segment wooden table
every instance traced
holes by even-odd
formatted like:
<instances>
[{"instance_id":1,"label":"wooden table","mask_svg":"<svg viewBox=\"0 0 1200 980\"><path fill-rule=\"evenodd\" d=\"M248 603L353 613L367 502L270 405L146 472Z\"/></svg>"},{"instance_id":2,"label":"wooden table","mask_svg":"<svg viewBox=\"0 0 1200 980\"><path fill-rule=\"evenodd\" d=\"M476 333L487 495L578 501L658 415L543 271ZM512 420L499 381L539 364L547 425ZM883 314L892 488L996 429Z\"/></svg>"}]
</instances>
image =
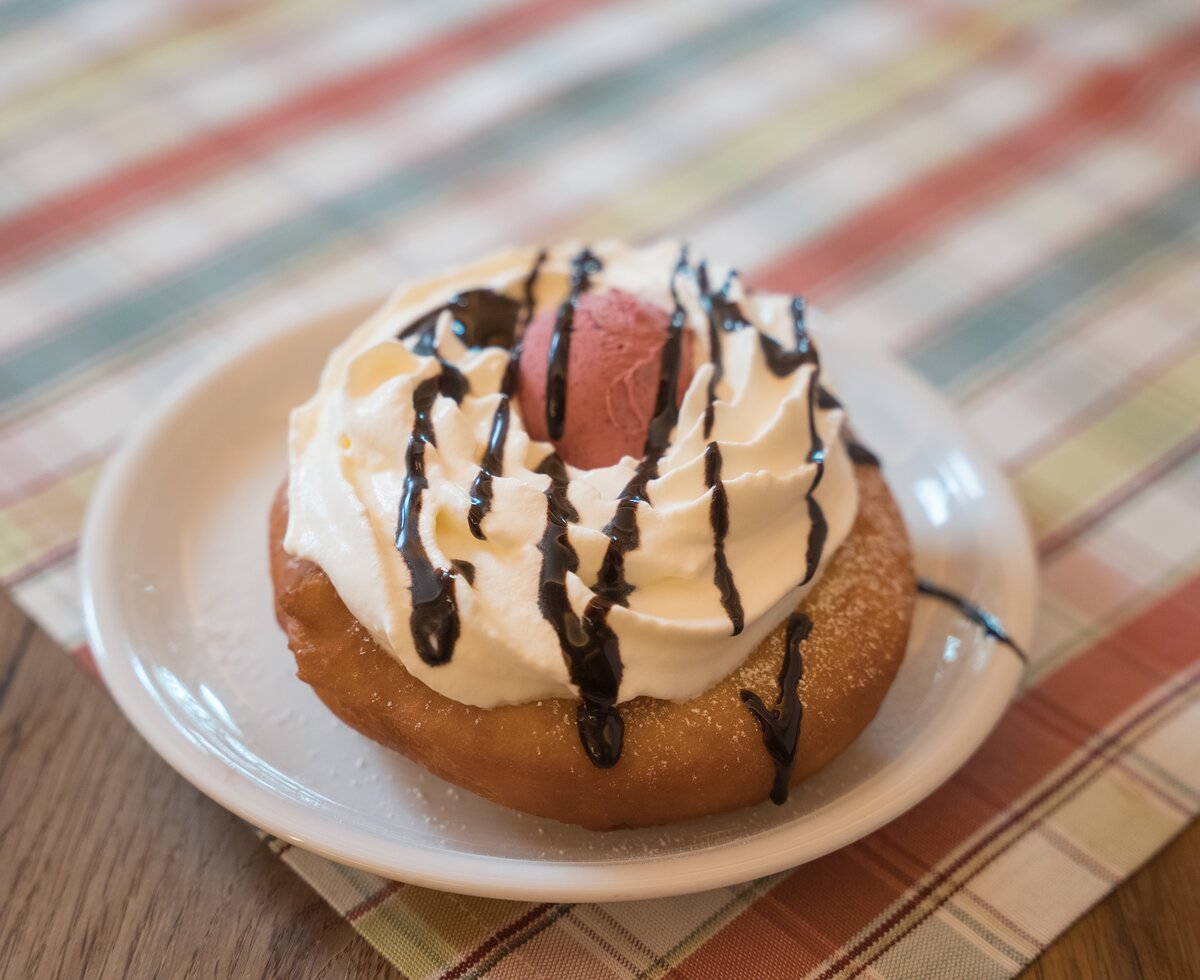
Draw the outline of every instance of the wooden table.
<instances>
[{"instance_id":1,"label":"wooden table","mask_svg":"<svg viewBox=\"0 0 1200 980\"><path fill-rule=\"evenodd\" d=\"M203 796L178 776L137 736L105 694L4 597L0 595L0 977L378 977L398 975L344 921L263 846L245 824ZM1200 826L1196 823L1061 938L1025 973L1028 978L1185 978L1200 967Z\"/></svg>"}]
</instances>

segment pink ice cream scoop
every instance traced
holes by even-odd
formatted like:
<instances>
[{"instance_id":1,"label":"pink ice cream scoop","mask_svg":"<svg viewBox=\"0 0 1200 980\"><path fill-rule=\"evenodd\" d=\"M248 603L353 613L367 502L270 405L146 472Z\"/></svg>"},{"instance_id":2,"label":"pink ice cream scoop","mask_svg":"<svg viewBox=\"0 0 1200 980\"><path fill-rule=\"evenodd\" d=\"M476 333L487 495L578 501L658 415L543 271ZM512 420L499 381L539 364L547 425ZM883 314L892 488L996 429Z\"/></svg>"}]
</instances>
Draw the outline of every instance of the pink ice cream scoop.
<instances>
[{"instance_id":1,"label":"pink ice cream scoop","mask_svg":"<svg viewBox=\"0 0 1200 980\"><path fill-rule=\"evenodd\" d=\"M573 318L568 361L565 424L561 438L554 441L560 457L575 467L590 469L614 464L626 455L640 459L654 409L660 375L661 355L671 320L668 310L619 289L584 294L578 301ZM526 331L520 365L519 398L526 429L534 439L549 440L546 410L549 348L558 314L556 307L540 311ZM676 399L679 404L693 375L692 334L686 330L682 337L682 358Z\"/></svg>"}]
</instances>

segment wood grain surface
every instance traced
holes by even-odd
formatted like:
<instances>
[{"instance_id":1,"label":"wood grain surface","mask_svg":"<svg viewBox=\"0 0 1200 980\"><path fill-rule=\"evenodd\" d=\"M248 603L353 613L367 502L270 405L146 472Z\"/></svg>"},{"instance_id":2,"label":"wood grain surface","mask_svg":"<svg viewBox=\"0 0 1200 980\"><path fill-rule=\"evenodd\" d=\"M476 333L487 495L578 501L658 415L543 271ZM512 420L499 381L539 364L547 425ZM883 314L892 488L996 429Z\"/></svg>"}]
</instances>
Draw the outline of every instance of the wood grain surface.
<instances>
[{"instance_id":1,"label":"wood grain surface","mask_svg":"<svg viewBox=\"0 0 1200 980\"><path fill-rule=\"evenodd\" d=\"M247 826L192 788L142 742L102 691L2 596L0 596L0 978L210 977L369 978L399 975L256 838ZM1200 960L1200 824L1195 824L1057 941L1024 975L1032 980L1116 980L1196 977Z\"/></svg>"}]
</instances>

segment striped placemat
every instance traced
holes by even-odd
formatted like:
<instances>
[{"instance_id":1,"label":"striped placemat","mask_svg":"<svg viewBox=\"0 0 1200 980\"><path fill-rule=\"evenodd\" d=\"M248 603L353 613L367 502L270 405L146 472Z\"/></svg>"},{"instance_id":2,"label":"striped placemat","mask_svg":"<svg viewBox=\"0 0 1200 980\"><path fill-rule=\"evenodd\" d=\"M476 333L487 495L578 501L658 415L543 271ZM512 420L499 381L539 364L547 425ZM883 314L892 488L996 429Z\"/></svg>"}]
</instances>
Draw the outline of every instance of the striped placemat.
<instances>
[{"instance_id":1,"label":"striped placemat","mask_svg":"<svg viewBox=\"0 0 1200 980\"><path fill-rule=\"evenodd\" d=\"M411 976L1010 976L1200 811L1200 234L1200 9L1181 0L1101 4L1048 0L1001 3L743 0L726 3L542 0L160 4L157 0L8 0L0 10L0 581L63 647L84 654L73 557L82 513L101 464L130 422L194 360L239 336L386 290L391 283L514 241L672 235L737 263L756 284L805 294L833 310L854 338L892 350L942 389L1008 472L1027 510L1042 555L1043 599L1027 685L992 737L961 773L913 811L862 841L796 871L686 898L611 905L526 904L463 897L382 881L273 842L271 846L391 961Z\"/></svg>"}]
</instances>

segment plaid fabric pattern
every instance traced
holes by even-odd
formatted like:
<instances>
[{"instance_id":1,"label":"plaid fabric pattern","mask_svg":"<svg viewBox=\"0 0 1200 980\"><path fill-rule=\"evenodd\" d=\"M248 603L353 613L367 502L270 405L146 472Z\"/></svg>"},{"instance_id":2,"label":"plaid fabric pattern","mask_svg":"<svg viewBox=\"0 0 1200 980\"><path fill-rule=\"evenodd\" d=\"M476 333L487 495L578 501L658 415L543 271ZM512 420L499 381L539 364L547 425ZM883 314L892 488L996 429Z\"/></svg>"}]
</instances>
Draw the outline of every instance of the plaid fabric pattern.
<instances>
[{"instance_id":1,"label":"plaid fabric pattern","mask_svg":"<svg viewBox=\"0 0 1200 980\"><path fill-rule=\"evenodd\" d=\"M0 580L49 633L84 657L73 556L85 502L105 457L134 417L191 363L238 335L384 291L401 274L419 274L510 241L672 234L739 263L756 284L805 294L836 312L847 334L893 351L944 390L1010 475L1034 526L1043 564L1043 602L1026 686L991 738L963 770L920 806L866 839L795 871L686 898L611 905L543 905L475 899L386 882L271 841L271 846L392 962L410 976L1009 977L1200 811L1200 67L1200 10L1182 0L1097 4L1044 0L989 3L740 0L723 4L501 0L162 4L147 0L11 0L0 7L0 493Z\"/></svg>"}]
</instances>

